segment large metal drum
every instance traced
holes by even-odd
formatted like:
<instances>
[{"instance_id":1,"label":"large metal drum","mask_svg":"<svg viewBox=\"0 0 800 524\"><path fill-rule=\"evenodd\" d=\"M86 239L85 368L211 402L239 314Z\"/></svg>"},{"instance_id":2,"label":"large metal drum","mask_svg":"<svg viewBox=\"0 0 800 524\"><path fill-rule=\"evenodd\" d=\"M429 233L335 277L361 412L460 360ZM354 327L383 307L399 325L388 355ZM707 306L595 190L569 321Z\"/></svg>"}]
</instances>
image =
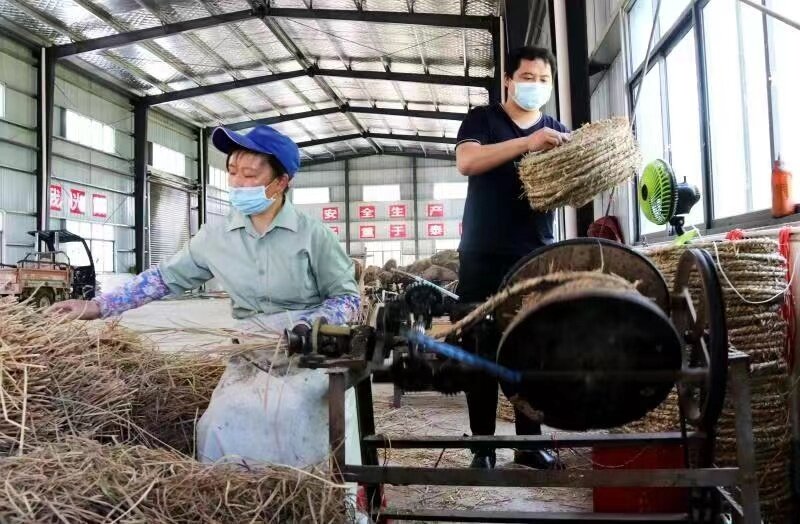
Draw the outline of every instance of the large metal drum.
<instances>
[{"instance_id":1,"label":"large metal drum","mask_svg":"<svg viewBox=\"0 0 800 524\"><path fill-rule=\"evenodd\" d=\"M593 239L580 239L547 247L526 259L506 277L505 286L559 272L597 271L616 275L638 284L635 290L628 284L617 289L610 287L551 286L533 302L521 298L514 303L504 304L495 314L505 331L496 357L499 364L523 372L524 378L521 384L502 384L503 391L510 398L517 396L528 415L551 427L573 431L618 427L642 417L661 403L675 385L675 379L681 368L681 340L667 314L669 295L661 274L646 258L623 246Z\"/></svg>"}]
</instances>

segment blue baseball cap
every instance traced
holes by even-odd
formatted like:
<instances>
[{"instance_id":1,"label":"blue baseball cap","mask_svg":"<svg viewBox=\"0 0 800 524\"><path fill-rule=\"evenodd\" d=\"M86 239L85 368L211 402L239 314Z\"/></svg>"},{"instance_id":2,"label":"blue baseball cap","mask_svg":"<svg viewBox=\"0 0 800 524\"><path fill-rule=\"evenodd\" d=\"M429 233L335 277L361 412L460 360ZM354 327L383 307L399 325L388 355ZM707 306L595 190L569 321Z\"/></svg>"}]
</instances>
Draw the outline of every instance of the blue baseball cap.
<instances>
[{"instance_id":1,"label":"blue baseball cap","mask_svg":"<svg viewBox=\"0 0 800 524\"><path fill-rule=\"evenodd\" d=\"M295 142L285 135L266 125L258 125L246 134L240 134L223 127L216 127L212 134L212 142L219 151L228 154L237 149L242 149L274 156L284 168L289 177L293 178L299 168L300 162L299 149Z\"/></svg>"}]
</instances>

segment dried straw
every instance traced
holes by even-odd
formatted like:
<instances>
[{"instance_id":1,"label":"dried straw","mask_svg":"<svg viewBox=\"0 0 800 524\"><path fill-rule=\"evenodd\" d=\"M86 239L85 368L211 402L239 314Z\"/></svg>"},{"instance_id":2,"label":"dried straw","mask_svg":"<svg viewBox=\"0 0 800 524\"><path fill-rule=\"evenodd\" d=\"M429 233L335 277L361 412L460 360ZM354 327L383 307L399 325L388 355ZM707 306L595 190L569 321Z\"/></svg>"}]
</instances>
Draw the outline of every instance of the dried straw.
<instances>
[{"instance_id":1,"label":"dried straw","mask_svg":"<svg viewBox=\"0 0 800 524\"><path fill-rule=\"evenodd\" d=\"M789 474L790 438L791 433L788 415L789 380L784 352L786 337L786 324L780 314L781 298L761 304L754 304L742 300L722 277L729 341L733 347L750 355L752 364L751 390L755 445L763 514L768 522L780 523L788 522L791 495ZM705 248L717 260L735 288L750 302L763 301L781 294L786 286L786 262L778 252L778 245L775 240L766 238L754 238L742 240L718 242L715 248L711 242L695 242L691 247ZM629 426L627 430L646 431L672 431L678 428L677 396L674 392L659 408L640 421ZM736 465L736 443L734 427L734 412L729 393L725 410L719 422L716 456L721 465ZM650 249L645 252L660 270L671 287L679 259L686 247L671 246L666 248Z\"/></svg>"},{"instance_id":2,"label":"dried straw","mask_svg":"<svg viewBox=\"0 0 800 524\"><path fill-rule=\"evenodd\" d=\"M641 166L641 154L631 131L627 118L619 117L587 124L573 133L571 142L546 152L528 154L522 159L519 169L519 176L531 206L538 210L551 210L567 205L580 206L592 201L595 196L632 177Z\"/></svg>"},{"instance_id":3,"label":"dried straw","mask_svg":"<svg viewBox=\"0 0 800 524\"><path fill-rule=\"evenodd\" d=\"M149 449L143 446L104 445L88 439L70 438L60 443L46 444L20 457L0 458L0 521L7 523L79 522L88 523L221 523L262 522L336 523L353 521L353 506L348 503L343 486L331 483L320 473L302 471L286 467L246 468L229 465L206 466L173 451Z\"/></svg>"},{"instance_id":4,"label":"dried straw","mask_svg":"<svg viewBox=\"0 0 800 524\"><path fill-rule=\"evenodd\" d=\"M23 452L26 445L55 441L69 435L78 435L105 441L131 442L172 447L185 453L193 452L195 421L207 404L224 368L222 358L208 355L185 356L158 352L138 336L116 324L105 325L99 330L85 323L59 321L46 317L26 306L6 299L0 301L0 455Z\"/></svg>"}]
</instances>

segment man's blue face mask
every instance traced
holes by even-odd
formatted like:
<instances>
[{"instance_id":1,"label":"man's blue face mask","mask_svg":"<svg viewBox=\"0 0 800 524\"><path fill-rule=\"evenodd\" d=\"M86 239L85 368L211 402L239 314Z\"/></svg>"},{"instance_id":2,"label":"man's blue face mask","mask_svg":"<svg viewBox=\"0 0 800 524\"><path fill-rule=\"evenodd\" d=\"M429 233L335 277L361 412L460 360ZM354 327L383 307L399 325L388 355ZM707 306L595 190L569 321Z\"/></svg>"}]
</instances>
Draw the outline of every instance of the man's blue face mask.
<instances>
[{"instance_id":1,"label":"man's blue face mask","mask_svg":"<svg viewBox=\"0 0 800 524\"><path fill-rule=\"evenodd\" d=\"M527 111L532 111L537 110L544 106L550 98L552 91L552 85L548 83L534 82L515 82L515 91L513 97L514 101L523 109Z\"/></svg>"},{"instance_id":2,"label":"man's blue face mask","mask_svg":"<svg viewBox=\"0 0 800 524\"><path fill-rule=\"evenodd\" d=\"M275 201L275 199L267 197L266 191L277 178L266 186L244 187L231 187L229 190L229 199L232 206L243 214L248 216L258 214L267 210Z\"/></svg>"}]
</instances>

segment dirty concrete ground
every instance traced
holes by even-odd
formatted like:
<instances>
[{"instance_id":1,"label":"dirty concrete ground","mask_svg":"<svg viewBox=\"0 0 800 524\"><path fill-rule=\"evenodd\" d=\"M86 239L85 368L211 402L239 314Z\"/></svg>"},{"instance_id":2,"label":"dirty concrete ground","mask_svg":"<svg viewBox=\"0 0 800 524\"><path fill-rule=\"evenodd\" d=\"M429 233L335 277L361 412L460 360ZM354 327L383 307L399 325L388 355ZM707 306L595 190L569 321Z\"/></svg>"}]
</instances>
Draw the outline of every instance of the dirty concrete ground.
<instances>
[{"instance_id":1,"label":"dirty concrete ground","mask_svg":"<svg viewBox=\"0 0 800 524\"><path fill-rule=\"evenodd\" d=\"M385 492L389 506L409 508L466 509L502 511L591 511L591 490L559 488L482 488L403 486L388 486ZM212 331L233 327L229 300L218 298L194 298L155 302L122 315L122 324L146 335L166 351L192 351L227 342L228 337ZM376 383L373 387L377 432L397 436L460 435L469 433L466 403L463 395L446 396L429 392L409 394L403 397L401 408L392 408L392 385ZM469 450L440 450L389 450L379 456L379 460L388 464L412 466L467 467L471 459ZM591 468L588 450L564 451L559 455L569 468ZM514 467L512 450L498 450L498 468ZM514 434L513 423L497 420L497 434Z\"/></svg>"}]
</instances>

